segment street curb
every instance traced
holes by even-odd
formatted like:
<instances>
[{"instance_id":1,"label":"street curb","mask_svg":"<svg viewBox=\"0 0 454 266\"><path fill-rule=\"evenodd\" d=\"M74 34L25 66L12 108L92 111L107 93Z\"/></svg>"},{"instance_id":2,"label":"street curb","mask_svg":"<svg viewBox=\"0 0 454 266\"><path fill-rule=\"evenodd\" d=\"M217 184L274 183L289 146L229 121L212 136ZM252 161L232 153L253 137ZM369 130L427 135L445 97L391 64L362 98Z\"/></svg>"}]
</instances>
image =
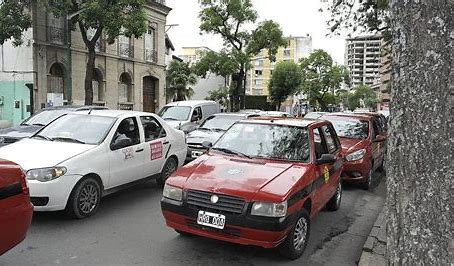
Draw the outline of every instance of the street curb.
<instances>
[{"instance_id":1,"label":"street curb","mask_svg":"<svg viewBox=\"0 0 454 266\"><path fill-rule=\"evenodd\" d=\"M360 260L358 265L363 266L371 266L386 265L385 252L386 254L386 227L385 210L383 209L379 214L369 235L364 245Z\"/></svg>"}]
</instances>

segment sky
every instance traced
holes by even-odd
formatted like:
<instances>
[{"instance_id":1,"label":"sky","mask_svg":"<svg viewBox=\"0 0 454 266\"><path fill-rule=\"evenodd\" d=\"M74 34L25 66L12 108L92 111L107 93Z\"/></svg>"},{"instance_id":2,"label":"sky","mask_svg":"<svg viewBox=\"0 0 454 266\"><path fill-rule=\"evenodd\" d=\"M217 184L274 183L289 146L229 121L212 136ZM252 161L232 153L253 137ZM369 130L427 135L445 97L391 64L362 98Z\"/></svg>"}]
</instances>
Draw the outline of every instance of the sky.
<instances>
[{"instance_id":1,"label":"sky","mask_svg":"<svg viewBox=\"0 0 454 266\"><path fill-rule=\"evenodd\" d=\"M321 0L251 0L259 15L258 22L271 19L280 24L283 30L285 36L306 36L308 33L313 39L312 49L323 49L329 52L338 64L344 64L345 42L345 36L326 36L329 31L326 23L328 15L317 11L322 7ZM167 31L176 49L175 54L178 55L181 53L181 47L194 46L206 46L214 50L219 51L223 45L222 39L216 36L204 34L202 36L199 29L200 21L198 17L200 7L197 0L167 0L167 5L173 9L167 17L167 24L179 24L171 28Z\"/></svg>"}]
</instances>

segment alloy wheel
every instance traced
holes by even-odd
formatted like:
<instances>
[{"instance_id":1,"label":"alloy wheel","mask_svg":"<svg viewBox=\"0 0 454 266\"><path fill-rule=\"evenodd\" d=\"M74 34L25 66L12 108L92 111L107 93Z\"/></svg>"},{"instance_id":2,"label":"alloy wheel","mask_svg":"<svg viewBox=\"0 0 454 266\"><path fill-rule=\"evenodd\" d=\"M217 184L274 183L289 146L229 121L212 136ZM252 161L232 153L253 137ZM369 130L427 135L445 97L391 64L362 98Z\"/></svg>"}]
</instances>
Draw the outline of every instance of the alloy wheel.
<instances>
[{"instance_id":1,"label":"alloy wheel","mask_svg":"<svg viewBox=\"0 0 454 266\"><path fill-rule=\"evenodd\" d=\"M294 236L293 243L296 250L300 250L304 245L306 241L307 237L307 233L308 225L307 219L304 217L300 217L295 227L294 232Z\"/></svg>"},{"instance_id":2,"label":"alloy wheel","mask_svg":"<svg viewBox=\"0 0 454 266\"><path fill-rule=\"evenodd\" d=\"M95 209L98 202L99 194L97 188L92 184L86 184L82 189L79 196L79 210L85 214L88 214L94 210Z\"/></svg>"}]
</instances>

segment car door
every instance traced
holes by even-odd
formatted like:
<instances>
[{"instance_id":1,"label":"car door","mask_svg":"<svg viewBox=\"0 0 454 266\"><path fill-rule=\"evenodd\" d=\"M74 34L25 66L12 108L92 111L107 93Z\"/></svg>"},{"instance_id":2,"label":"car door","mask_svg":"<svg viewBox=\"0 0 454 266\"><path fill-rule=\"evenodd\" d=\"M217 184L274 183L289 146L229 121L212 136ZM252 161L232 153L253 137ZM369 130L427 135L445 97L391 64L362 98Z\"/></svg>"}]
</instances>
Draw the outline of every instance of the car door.
<instances>
[{"instance_id":1,"label":"car door","mask_svg":"<svg viewBox=\"0 0 454 266\"><path fill-rule=\"evenodd\" d=\"M321 127L323 132L327 147L327 152L334 155L338 159L335 164L330 164L329 169L329 179L327 183L328 185L326 192L328 193L325 196L325 200L329 200L335 192L340 179L341 171L339 171L342 166L341 149L340 143L337 138L334 128L331 126L325 125Z\"/></svg>"},{"instance_id":2,"label":"car door","mask_svg":"<svg viewBox=\"0 0 454 266\"><path fill-rule=\"evenodd\" d=\"M140 137L139 124L136 117L129 117L120 121L115 129L115 132L111 140L110 145L109 159L111 172L110 178L109 187L113 187L128 183L143 177L143 165L145 153ZM122 139L129 139L130 143L121 147L113 147Z\"/></svg>"},{"instance_id":3,"label":"car door","mask_svg":"<svg viewBox=\"0 0 454 266\"><path fill-rule=\"evenodd\" d=\"M167 133L164 128L159 121L152 116L141 116L140 119L143 127L144 137L144 147L145 151L144 162L144 177L152 176L159 173L162 169L166 159L167 154L170 148L171 143L168 139Z\"/></svg>"},{"instance_id":4,"label":"car door","mask_svg":"<svg viewBox=\"0 0 454 266\"><path fill-rule=\"evenodd\" d=\"M381 135L381 132L379 128L378 122L374 118L371 122L372 125L371 130L371 139L372 153L373 163L374 161L373 167L372 165L374 171L381 163L383 159L384 153L384 147L381 147L382 143L383 142L377 142L376 140L377 136Z\"/></svg>"},{"instance_id":5,"label":"car door","mask_svg":"<svg viewBox=\"0 0 454 266\"><path fill-rule=\"evenodd\" d=\"M330 193L331 189L329 182L330 177L329 174L329 170L333 165L333 163L328 163L317 165L316 160L321 158L323 154L329 154L328 149L324 135L321 127L317 127L312 130L313 135L314 149L313 156L314 160L313 162L315 166L315 180L312 187L315 194L313 198L313 203L316 210L319 211L324 207L328 199L327 198Z\"/></svg>"}]
</instances>

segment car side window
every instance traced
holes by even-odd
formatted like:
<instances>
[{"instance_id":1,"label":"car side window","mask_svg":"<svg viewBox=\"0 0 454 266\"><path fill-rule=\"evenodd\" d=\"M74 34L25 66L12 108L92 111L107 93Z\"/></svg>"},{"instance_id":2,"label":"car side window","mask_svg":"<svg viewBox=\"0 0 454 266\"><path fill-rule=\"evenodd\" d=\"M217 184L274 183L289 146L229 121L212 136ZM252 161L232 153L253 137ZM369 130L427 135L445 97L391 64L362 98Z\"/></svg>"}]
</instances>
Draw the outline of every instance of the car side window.
<instances>
[{"instance_id":1,"label":"car side window","mask_svg":"<svg viewBox=\"0 0 454 266\"><path fill-rule=\"evenodd\" d=\"M377 122L375 118L372 123L373 125L373 129L372 140L374 140L375 139L377 135L381 134L381 132L380 127L379 127Z\"/></svg>"},{"instance_id":2,"label":"car side window","mask_svg":"<svg viewBox=\"0 0 454 266\"><path fill-rule=\"evenodd\" d=\"M121 139L129 139L131 144L125 147L136 145L140 143L140 140L139 129L137 121L135 117L131 117L125 119L121 121L116 131L112 140L112 143L114 143Z\"/></svg>"},{"instance_id":3,"label":"car side window","mask_svg":"<svg viewBox=\"0 0 454 266\"><path fill-rule=\"evenodd\" d=\"M315 128L314 130L313 128L314 141L315 149L315 153L316 159L320 159L323 154L327 154L328 153L325 141L322 133L320 128Z\"/></svg>"},{"instance_id":4,"label":"car side window","mask_svg":"<svg viewBox=\"0 0 454 266\"><path fill-rule=\"evenodd\" d=\"M329 153L333 153L337 151L338 148L335 139L334 135L330 127L326 126L323 126L322 129L324 133L325 138L327 147Z\"/></svg>"},{"instance_id":5,"label":"car side window","mask_svg":"<svg viewBox=\"0 0 454 266\"><path fill-rule=\"evenodd\" d=\"M162 138L166 137L166 132L162 125L153 117L149 116L142 116L140 118L143 126L145 138L145 142L148 142L156 140Z\"/></svg>"}]
</instances>

